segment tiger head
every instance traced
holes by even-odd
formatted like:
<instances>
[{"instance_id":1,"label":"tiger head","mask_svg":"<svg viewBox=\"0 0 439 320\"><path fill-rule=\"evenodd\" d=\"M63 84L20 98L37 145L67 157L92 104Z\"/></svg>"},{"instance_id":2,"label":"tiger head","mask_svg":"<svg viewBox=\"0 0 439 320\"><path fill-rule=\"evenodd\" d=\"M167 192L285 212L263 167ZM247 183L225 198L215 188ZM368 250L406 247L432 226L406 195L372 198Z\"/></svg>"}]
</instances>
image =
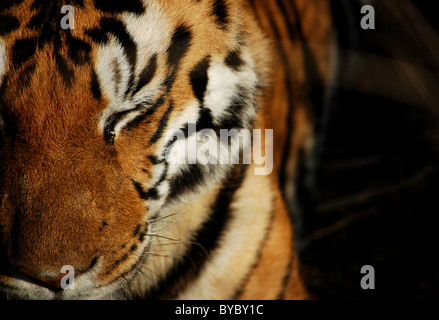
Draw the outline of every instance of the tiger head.
<instances>
[{"instance_id":1,"label":"tiger head","mask_svg":"<svg viewBox=\"0 0 439 320\"><path fill-rule=\"evenodd\" d=\"M234 167L228 164L186 164L182 161L167 161L180 148L196 148L198 131L206 128L216 135L223 129L253 128L258 125L259 90L264 86L269 66L268 56L269 44L250 14L251 9L244 1L214 0L132 0L118 1L96 0L73 0L69 2L74 11L68 13L73 28L63 28L60 22L68 14L62 11L63 1L22 0L1 2L0 10L0 291L2 296L17 298L80 298L125 297L128 285L137 287L129 294L140 295L155 283L171 266L169 260L159 258L159 245L164 238L188 239L203 218L196 215L201 209L192 204L197 201L208 206L207 198ZM64 290L60 287L64 265L74 268L74 287ZM194 212L183 227L175 227L168 218L182 211ZM184 139L176 139L176 131L186 133ZM172 253L177 255L185 246L177 246ZM194 124L197 131L190 135L188 128Z\"/></svg>"}]
</instances>

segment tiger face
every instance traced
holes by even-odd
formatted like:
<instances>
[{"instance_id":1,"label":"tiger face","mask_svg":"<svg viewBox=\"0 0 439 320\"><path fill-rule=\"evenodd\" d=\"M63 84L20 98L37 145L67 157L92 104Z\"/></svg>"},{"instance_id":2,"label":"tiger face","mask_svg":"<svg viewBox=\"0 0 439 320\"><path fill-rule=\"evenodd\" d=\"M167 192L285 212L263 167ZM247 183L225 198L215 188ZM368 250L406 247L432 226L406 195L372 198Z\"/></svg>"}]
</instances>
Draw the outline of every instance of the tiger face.
<instances>
[{"instance_id":1,"label":"tiger face","mask_svg":"<svg viewBox=\"0 0 439 320\"><path fill-rule=\"evenodd\" d=\"M179 148L197 148L197 134L188 134L182 139L175 139L177 131L188 132L188 126L196 124L197 131L208 128L216 135L223 129L241 129L258 127L259 91L265 84L269 68L269 44L258 27L244 1L208 0L204 1L184 0L130 0L126 1L76 0L69 3L74 9L74 30L60 27L62 1L23 0L3 2L0 6L0 19L9 23L0 25L0 292L3 297L48 299L59 298L123 298L145 295L172 267L173 260L161 255L165 246L167 255L178 258L185 251L195 232L207 219L204 215L220 188L220 183L237 168L229 164L186 164L182 161L169 161L167 155L176 155ZM74 267L74 288L61 290L62 266Z\"/></svg>"}]
</instances>

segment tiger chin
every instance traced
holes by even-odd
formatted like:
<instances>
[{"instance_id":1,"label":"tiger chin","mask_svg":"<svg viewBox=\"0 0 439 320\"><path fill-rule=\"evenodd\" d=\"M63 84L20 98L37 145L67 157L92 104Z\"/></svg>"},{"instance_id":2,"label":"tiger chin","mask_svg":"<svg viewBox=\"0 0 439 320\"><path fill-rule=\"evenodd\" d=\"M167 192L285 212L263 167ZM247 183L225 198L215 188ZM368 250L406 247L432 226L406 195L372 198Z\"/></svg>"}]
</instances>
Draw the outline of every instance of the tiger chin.
<instances>
[{"instance_id":1,"label":"tiger chin","mask_svg":"<svg viewBox=\"0 0 439 320\"><path fill-rule=\"evenodd\" d=\"M0 298L12 299L305 299L309 297L300 276L292 223L278 181L277 159L281 156L276 147L269 146L275 167L272 174L256 174L259 163L199 161L202 130L208 130L209 141L215 141L220 154L229 149L220 138L221 130L274 130L274 145L291 133L295 150L310 143L308 119L302 108L294 109L301 121L291 132L282 131L287 104L285 80L276 78L282 70L270 32L261 28L268 23L262 12L281 12L279 6L273 11L267 7L281 4L291 11L292 1L202 0L138 0L120 1L88 0L56 1L23 0L3 2L0 6L0 20L9 22L0 27ZM59 10L67 3L74 8L74 28L62 28L60 22L65 15ZM252 138L239 141L240 160ZM67 275L71 276L69 286L61 285ZM181 150L195 149L192 158ZM62 271L65 266L71 267L71 274Z\"/></svg>"}]
</instances>

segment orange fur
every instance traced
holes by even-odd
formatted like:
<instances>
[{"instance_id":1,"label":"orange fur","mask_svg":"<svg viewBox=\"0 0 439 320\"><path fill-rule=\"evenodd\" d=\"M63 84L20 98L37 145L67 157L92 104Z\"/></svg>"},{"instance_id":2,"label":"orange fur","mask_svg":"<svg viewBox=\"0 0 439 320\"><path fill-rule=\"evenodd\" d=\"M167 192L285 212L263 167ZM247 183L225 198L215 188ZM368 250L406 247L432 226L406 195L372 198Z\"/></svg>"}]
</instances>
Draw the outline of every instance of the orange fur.
<instances>
[{"instance_id":1,"label":"orange fur","mask_svg":"<svg viewBox=\"0 0 439 320\"><path fill-rule=\"evenodd\" d=\"M8 58L0 109L10 119L9 128L16 136L6 136L5 145L0 151L1 168L0 205L0 247L9 267L40 279L59 273L62 265L73 265L78 272L85 272L98 262L97 285L104 286L124 277L141 261L140 247L144 245L151 224L146 213L146 205L130 179L148 182L155 168L150 157L157 154L159 146L147 144L158 129L173 101L175 106L169 117L171 122L180 118L194 97L189 75L196 64L206 56L225 57L244 42L254 64L253 68L264 90L256 94L259 104L257 129L275 128L274 156L275 170L272 176L259 179L246 171L243 184L261 183L260 198L254 198L243 189L233 200L236 215L245 213L246 204L260 203L253 213L266 217L255 224L265 236L258 251L249 252L247 264L253 264L238 298L247 299L303 299L308 297L300 278L298 260L294 249L292 224L280 194L278 176L288 134L293 134L291 150L292 165L298 149L309 137L310 120L306 110L307 101L303 94L305 77L302 44L285 38L275 39L269 16L274 17L283 36L287 35L287 26L278 15L292 15L291 11L284 13L275 5L276 1L243 1L227 0L229 27L226 31L218 28L213 20L207 18L211 12L212 1L164 0L158 2L171 30L184 23L194 32L190 50L181 62L171 91L161 90L157 95L166 95L166 101L147 121L117 137L113 145L106 144L98 123L103 112L111 101L104 93L100 100L93 96L91 88L92 75L100 46L91 41L85 30L97 28L102 17L113 18L113 14L105 13L93 8L92 1L84 1L85 8L78 8L72 36L91 46L90 62L81 64L72 63L65 37L61 37L60 55L74 75L73 85L69 86L57 70L53 42L37 49L33 57L20 65L14 65ZM191 241L198 227L208 220L207 215L222 185L217 181L205 189L194 204L185 203L175 210L181 210L181 220L175 218L176 225L163 232L160 236ZM38 36L38 32L25 27L37 12L28 10L34 1L28 0L6 11L21 20L21 27L2 37L10 56L15 41ZM296 1L305 18L303 29L309 39L327 39L330 22L324 19L314 36L312 26L322 15L313 16L320 6L311 8L302 1ZM173 268L167 259L165 263L159 259L146 262L147 268L157 268L151 278L154 283ZM168 70L166 57L162 52L158 57L157 74L165 75ZM182 256L188 247L182 240L182 245L169 248L170 255ZM287 116L290 106L287 96L290 91L295 93L292 125ZM0 264L0 282L13 286L14 280L10 274L3 274ZM236 288L244 279L230 276L230 287ZM138 290L147 290L152 284L139 279ZM34 70L28 79L23 80L22 71L33 66ZM288 61L287 66L278 50L280 42ZM218 297L232 297L231 292L219 292ZM243 227L243 237L252 237L252 233ZM327 63L322 61L321 73L327 73ZM199 296L212 297L199 290L194 287ZM208 283L216 283L223 279L208 279ZM149 248L152 253L158 254L157 248ZM294 133L287 132L290 124Z\"/></svg>"}]
</instances>

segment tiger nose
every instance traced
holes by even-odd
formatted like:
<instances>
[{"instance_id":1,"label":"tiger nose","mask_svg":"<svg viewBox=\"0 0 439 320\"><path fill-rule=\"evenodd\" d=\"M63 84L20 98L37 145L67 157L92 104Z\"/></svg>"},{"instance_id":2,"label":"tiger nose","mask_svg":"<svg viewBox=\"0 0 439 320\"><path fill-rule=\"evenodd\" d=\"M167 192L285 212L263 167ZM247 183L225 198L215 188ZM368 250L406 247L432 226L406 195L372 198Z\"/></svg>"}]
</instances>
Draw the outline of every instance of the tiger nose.
<instances>
[{"instance_id":1,"label":"tiger nose","mask_svg":"<svg viewBox=\"0 0 439 320\"><path fill-rule=\"evenodd\" d=\"M28 271L24 269L17 270L24 275L32 282L39 285L55 291L58 290L65 289L67 286L73 284L71 283L73 276L77 276L83 272L75 270L69 270L69 272L64 273L60 273L56 275L46 276L40 276ZM64 278L68 276L68 278Z\"/></svg>"}]
</instances>

